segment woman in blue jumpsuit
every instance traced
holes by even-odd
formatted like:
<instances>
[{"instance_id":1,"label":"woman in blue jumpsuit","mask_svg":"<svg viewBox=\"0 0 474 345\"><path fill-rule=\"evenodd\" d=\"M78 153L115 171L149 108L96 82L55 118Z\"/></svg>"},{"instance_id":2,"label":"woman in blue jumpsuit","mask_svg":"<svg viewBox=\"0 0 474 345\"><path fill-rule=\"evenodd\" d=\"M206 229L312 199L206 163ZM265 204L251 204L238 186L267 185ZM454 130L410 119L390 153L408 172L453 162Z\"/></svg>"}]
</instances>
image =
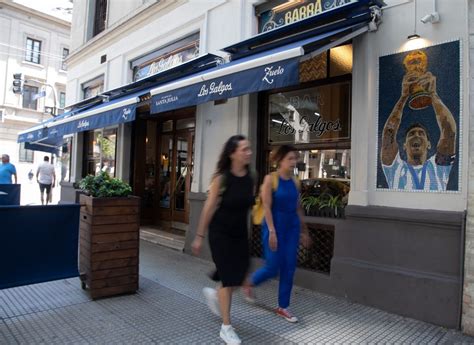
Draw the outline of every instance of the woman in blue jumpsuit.
<instances>
[{"instance_id":1,"label":"woman in blue jumpsuit","mask_svg":"<svg viewBox=\"0 0 474 345\"><path fill-rule=\"evenodd\" d=\"M262 225L262 242L264 247L265 265L254 273L250 279L250 286L257 286L269 279L276 277L279 273L279 289L277 314L290 322L297 322L298 320L288 309L297 259L297 254L300 238L300 229L304 229L302 239L306 246L309 242L306 227L302 221L302 213L299 206L299 188L294 177L294 170L296 166L297 158L296 149L288 145L283 145L274 153L272 158L278 167L278 186L276 190L272 191L273 175L266 175L262 187L262 200L265 212L265 219ZM250 298L251 290L247 287L244 291Z\"/></svg>"}]
</instances>

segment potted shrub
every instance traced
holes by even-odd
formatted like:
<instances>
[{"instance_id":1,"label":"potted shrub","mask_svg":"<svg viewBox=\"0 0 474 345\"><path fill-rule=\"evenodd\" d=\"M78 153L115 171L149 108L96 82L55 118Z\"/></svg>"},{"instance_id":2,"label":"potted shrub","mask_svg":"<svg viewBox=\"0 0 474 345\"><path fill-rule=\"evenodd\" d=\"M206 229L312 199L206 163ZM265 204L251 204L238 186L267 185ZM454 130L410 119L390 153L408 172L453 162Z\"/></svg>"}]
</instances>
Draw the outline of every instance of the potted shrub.
<instances>
[{"instance_id":1,"label":"potted shrub","mask_svg":"<svg viewBox=\"0 0 474 345\"><path fill-rule=\"evenodd\" d=\"M96 176L90 175L80 181L79 186L84 194L80 194L81 212L80 217L79 270L83 288L88 288L93 299L120 294L135 292L138 288L139 225L140 205L140 198L131 196L132 190L128 184L116 178L111 178L105 171Z\"/></svg>"}]
</instances>

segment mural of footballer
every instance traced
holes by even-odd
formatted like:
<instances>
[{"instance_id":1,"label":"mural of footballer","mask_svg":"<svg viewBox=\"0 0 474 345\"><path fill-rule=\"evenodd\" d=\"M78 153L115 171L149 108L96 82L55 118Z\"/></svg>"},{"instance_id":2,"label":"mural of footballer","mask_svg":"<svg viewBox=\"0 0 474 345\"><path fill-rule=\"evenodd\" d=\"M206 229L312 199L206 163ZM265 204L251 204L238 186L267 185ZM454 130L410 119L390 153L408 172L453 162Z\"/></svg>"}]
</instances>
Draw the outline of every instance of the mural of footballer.
<instances>
[{"instance_id":1,"label":"mural of footballer","mask_svg":"<svg viewBox=\"0 0 474 345\"><path fill-rule=\"evenodd\" d=\"M404 190L446 191L452 166L456 156L456 138L457 128L455 120L452 114L437 94L436 83L436 78L431 72L427 72L427 55L422 51L418 50L407 54L403 61L406 71L402 82L401 95L384 125L382 137L381 154L381 161L383 170L389 189ZM404 107L408 104L411 109L417 110L432 106L435 114L440 133L440 137L434 155L427 157L432 145L430 138L430 134L425 126L417 122L410 125L404 135L403 149L406 154L406 161L401 158L397 139L397 135L402 119Z\"/></svg>"}]
</instances>

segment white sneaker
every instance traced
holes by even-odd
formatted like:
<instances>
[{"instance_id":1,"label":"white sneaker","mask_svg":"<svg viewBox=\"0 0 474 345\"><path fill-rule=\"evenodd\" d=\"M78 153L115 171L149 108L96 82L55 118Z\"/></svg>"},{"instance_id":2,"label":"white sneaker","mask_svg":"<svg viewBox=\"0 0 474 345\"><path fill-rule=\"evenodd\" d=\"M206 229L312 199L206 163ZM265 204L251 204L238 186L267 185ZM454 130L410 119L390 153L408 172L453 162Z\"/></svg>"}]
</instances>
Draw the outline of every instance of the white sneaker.
<instances>
[{"instance_id":1,"label":"white sneaker","mask_svg":"<svg viewBox=\"0 0 474 345\"><path fill-rule=\"evenodd\" d=\"M202 290L205 297L207 304L209 308L215 315L220 317L220 312L217 294L217 291L212 288L206 287Z\"/></svg>"},{"instance_id":2,"label":"white sneaker","mask_svg":"<svg viewBox=\"0 0 474 345\"><path fill-rule=\"evenodd\" d=\"M232 326L229 325L228 327L222 325L221 329L220 334L221 339L227 344L241 344L241 341Z\"/></svg>"}]
</instances>

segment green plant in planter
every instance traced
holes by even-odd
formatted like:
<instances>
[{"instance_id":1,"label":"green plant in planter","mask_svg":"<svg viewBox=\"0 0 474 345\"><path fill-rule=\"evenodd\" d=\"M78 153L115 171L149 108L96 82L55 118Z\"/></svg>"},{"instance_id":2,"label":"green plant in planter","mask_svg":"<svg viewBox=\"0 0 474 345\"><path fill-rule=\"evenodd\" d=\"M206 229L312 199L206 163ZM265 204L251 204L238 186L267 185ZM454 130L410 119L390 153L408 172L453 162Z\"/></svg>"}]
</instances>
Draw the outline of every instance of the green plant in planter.
<instances>
[{"instance_id":1,"label":"green plant in planter","mask_svg":"<svg viewBox=\"0 0 474 345\"><path fill-rule=\"evenodd\" d=\"M320 209L327 208L334 210L334 213L337 218L338 213L338 209L342 208L344 205L339 195L335 196L330 195L326 193L324 198L320 204Z\"/></svg>"},{"instance_id":2,"label":"green plant in planter","mask_svg":"<svg viewBox=\"0 0 474 345\"><path fill-rule=\"evenodd\" d=\"M321 201L319 197L313 196L306 196L301 199L301 206L303 207L307 214L310 214L310 211L314 209L318 208Z\"/></svg>"},{"instance_id":3,"label":"green plant in planter","mask_svg":"<svg viewBox=\"0 0 474 345\"><path fill-rule=\"evenodd\" d=\"M119 179L110 177L106 172L100 172L97 176L91 175L87 176L79 182L79 188L83 191L88 195L95 197L126 197L132 194L132 190L129 184Z\"/></svg>"}]
</instances>

